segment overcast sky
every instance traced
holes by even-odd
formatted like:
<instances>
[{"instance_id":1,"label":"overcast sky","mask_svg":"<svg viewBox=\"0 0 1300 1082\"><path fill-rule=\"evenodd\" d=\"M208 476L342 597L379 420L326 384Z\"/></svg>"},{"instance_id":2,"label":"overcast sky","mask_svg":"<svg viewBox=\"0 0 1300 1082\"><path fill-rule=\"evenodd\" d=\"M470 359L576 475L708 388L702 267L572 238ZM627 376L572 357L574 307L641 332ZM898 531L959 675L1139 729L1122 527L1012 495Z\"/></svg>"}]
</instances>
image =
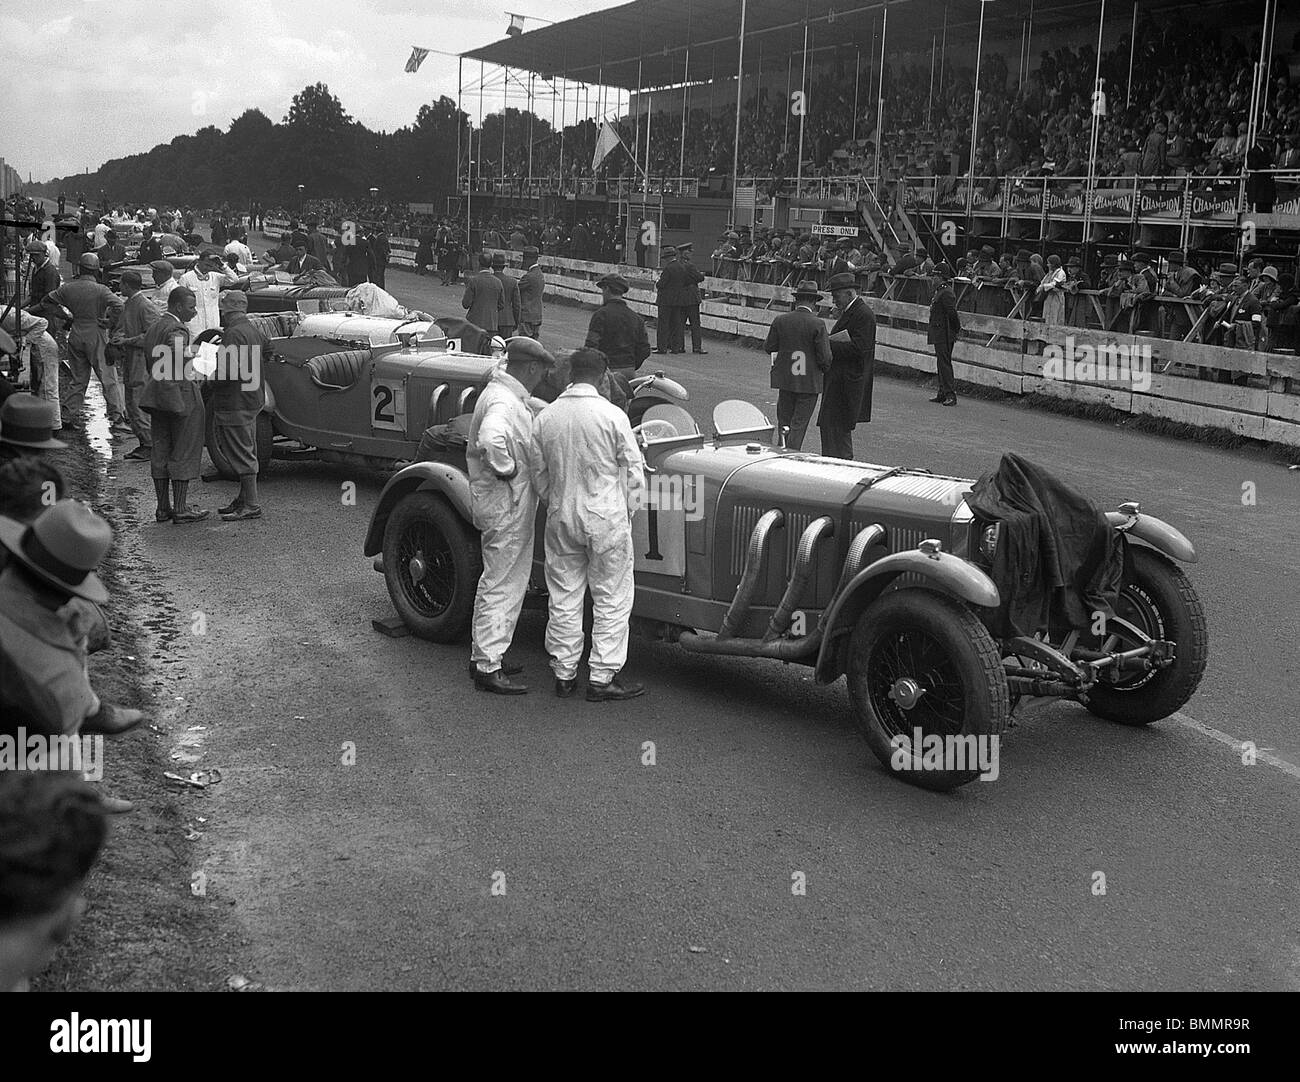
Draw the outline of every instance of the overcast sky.
<instances>
[{"instance_id":1,"label":"overcast sky","mask_svg":"<svg viewBox=\"0 0 1300 1082\"><path fill-rule=\"evenodd\" d=\"M5 57L0 83L0 154L26 178L29 172L38 181L97 168L106 160L144 151L210 124L226 129L233 118L255 106L279 123L297 90L316 81L325 81L353 117L373 130L394 130L413 121L420 104L457 91L457 61L431 52L417 74L403 72L413 45L458 53L502 39L508 24L507 10L557 21L619 5L623 0L463 0L415 6L411 0L195 0L168 6L145 0L2 0L0 7L0 54ZM488 99L487 110L500 109L500 92Z\"/></svg>"}]
</instances>

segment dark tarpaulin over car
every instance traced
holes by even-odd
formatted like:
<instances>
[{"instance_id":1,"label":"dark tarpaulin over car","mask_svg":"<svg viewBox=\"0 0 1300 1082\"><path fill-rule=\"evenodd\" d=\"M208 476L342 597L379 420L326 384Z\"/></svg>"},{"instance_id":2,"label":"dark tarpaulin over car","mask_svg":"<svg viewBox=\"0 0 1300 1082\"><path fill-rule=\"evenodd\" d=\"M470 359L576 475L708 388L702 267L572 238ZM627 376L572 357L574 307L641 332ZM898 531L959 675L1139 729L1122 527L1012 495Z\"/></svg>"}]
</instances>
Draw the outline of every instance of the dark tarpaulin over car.
<instances>
[{"instance_id":1,"label":"dark tarpaulin over car","mask_svg":"<svg viewBox=\"0 0 1300 1082\"><path fill-rule=\"evenodd\" d=\"M690 82L734 77L738 61L741 0L636 0L622 5L535 29L462 54L465 59L582 82L636 90L681 84L686 48L690 46ZM865 3L860 0L747 0L745 14L745 65L747 75L757 70L759 48L766 60L765 73L803 49L805 19L810 24L809 51L838 47L863 50L863 80L875 27L877 48L883 2ZM887 57L929 49L947 21L947 49L974 48L980 22L980 0L891 0L889 8ZM1035 38L1062 29L1096 27L1101 0L1035 0L1031 8ZM1019 39L1031 9L1030 0L1001 0L984 5L984 41ZM1235 1L1214 6L1215 21L1223 25L1257 28L1261 5ZM1140 0L1141 14L1170 16L1180 9L1205 15L1206 7L1197 0ZM1107 42L1130 32L1131 8L1110 3L1107 13Z\"/></svg>"},{"instance_id":2,"label":"dark tarpaulin over car","mask_svg":"<svg viewBox=\"0 0 1300 1082\"><path fill-rule=\"evenodd\" d=\"M1005 452L997 469L980 477L967 501L977 518L1002 522L991 574L1001 597L996 633L1005 636L1016 634L1032 635L1040 630L1089 629L1098 611L1109 618L1122 581L1124 558L1124 537L1108 523L1105 515L1091 500L1019 455Z\"/></svg>"}]
</instances>

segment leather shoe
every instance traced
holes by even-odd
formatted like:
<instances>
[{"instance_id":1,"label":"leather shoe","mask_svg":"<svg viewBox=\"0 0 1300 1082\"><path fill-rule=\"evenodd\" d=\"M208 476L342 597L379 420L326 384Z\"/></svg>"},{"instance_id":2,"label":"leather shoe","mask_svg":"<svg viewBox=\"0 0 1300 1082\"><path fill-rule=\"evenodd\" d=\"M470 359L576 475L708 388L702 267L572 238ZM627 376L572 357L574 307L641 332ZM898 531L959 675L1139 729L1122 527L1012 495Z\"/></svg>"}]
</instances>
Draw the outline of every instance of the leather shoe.
<instances>
[{"instance_id":1,"label":"leather shoe","mask_svg":"<svg viewBox=\"0 0 1300 1082\"><path fill-rule=\"evenodd\" d=\"M174 512L172 516L172 524L184 524L198 522L210 516L210 510L199 508L194 505L189 505Z\"/></svg>"},{"instance_id":2,"label":"leather shoe","mask_svg":"<svg viewBox=\"0 0 1300 1082\"><path fill-rule=\"evenodd\" d=\"M508 677L518 675L524 671L524 665L510 663L503 659L501 666L499 671ZM475 663L471 661L468 666L469 676L474 677L477 671Z\"/></svg>"},{"instance_id":3,"label":"leather shoe","mask_svg":"<svg viewBox=\"0 0 1300 1082\"><path fill-rule=\"evenodd\" d=\"M124 733L140 724L145 716L142 711L135 709L123 708L104 703L96 714L86 718L79 727L80 731L113 735Z\"/></svg>"},{"instance_id":4,"label":"leather shoe","mask_svg":"<svg viewBox=\"0 0 1300 1082\"><path fill-rule=\"evenodd\" d=\"M562 679L557 677L555 680L555 695L560 698L567 698L573 695L576 685L576 678Z\"/></svg>"},{"instance_id":5,"label":"leather shoe","mask_svg":"<svg viewBox=\"0 0 1300 1082\"><path fill-rule=\"evenodd\" d=\"M645 687L639 683L624 684L616 677L608 683L600 684L593 682L589 682L586 695L587 701L595 702L614 701L621 701L639 697L645 694Z\"/></svg>"},{"instance_id":6,"label":"leather shoe","mask_svg":"<svg viewBox=\"0 0 1300 1082\"><path fill-rule=\"evenodd\" d=\"M217 513L222 516L228 515L240 509L243 505L242 497L236 495L230 504L217 509Z\"/></svg>"},{"instance_id":7,"label":"leather shoe","mask_svg":"<svg viewBox=\"0 0 1300 1082\"><path fill-rule=\"evenodd\" d=\"M489 674L482 674L475 669L473 676L473 681L477 690L503 695L521 695L527 693L528 688L524 685L512 683L505 675L502 670L497 670Z\"/></svg>"},{"instance_id":8,"label":"leather shoe","mask_svg":"<svg viewBox=\"0 0 1300 1082\"><path fill-rule=\"evenodd\" d=\"M174 512L169 508L160 508L155 509L155 522L160 523L171 521Z\"/></svg>"},{"instance_id":9,"label":"leather shoe","mask_svg":"<svg viewBox=\"0 0 1300 1082\"><path fill-rule=\"evenodd\" d=\"M151 461L151 449L139 446L124 455L124 459L128 461Z\"/></svg>"},{"instance_id":10,"label":"leather shoe","mask_svg":"<svg viewBox=\"0 0 1300 1082\"><path fill-rule=\"evenodd\" d=\"M702 349L694 350L692 352L697 355L707 355L709 351Z\"/></svg>"},{"instance_id":11,"label":"leather shoe","mask_svg":"<svg viewBox=\"0 0 1300 1082\"><path fill-rule=\"evenodd\" d=\"M942 403L945 396L941 393L936 395L927 401L933 403Z\"/></svg>"},{"instance_id":12,"label":"leather shoe","mask_svg":"<svg viewBox=\"0 0 1300 1082\"><path fill-rule=\"evenodd\" d=\"M263 513L261 506L242 505L228 512L219 514L221 518L226 521L234 521L261 518Z\"/></svg>"},{"instance_id":13,"label":"leather shoe","mask_svg":"<svg viewBox=\"0 0 1300 1082\"><path fill-rule=\"evenodd\" d=\"M656 354L666 354L671 352L666 349L656 349L652 351Z\"/></svg>"},{"instance_id":14,"label":"leather shoe","mask_svg":"<svg viewBox=\"0 0 1300 1082\"><path fill-rule=\"evenodd\" d=\"M949 395L941 401L940 405L951 407L956 406L957 400L955 395Z\"/></svg>"}]
</instances>

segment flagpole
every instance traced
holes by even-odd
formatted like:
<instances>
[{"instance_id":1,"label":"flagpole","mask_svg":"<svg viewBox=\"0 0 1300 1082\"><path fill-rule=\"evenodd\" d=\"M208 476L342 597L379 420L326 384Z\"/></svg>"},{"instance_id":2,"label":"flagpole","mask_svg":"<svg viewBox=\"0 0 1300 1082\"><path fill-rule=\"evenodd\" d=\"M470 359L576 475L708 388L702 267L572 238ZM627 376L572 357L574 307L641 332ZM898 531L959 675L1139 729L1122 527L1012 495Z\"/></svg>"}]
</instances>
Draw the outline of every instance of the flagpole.
<instances>
[{"instance_id":1,"label":"flagpole","mask_svg":"<svg viewBox=\"0 0 1300 1082\"><path fill-rule=\"evenodd\" d=\"M737 68L737 85L735 127L733 150L732 194L731 219L733 229L736 223L737 191L741 122L741 116L743 101L743 72L746 18L747 14L747 0L741 0L741 13L739 35L739 48Z\"/></svg>"},{"instance_id":2,"label":"flagpole","mask_svg":"<svg viewBox=\"0 0 1300 1082\"><path fill-rule=\"evenodd\" d=\"M679 178L684 176L684 158L688 111L689 87L690 47L688 43L685 53L685 62L683 80L682 115L679 155Z\"/></svg>"}]
</instances>

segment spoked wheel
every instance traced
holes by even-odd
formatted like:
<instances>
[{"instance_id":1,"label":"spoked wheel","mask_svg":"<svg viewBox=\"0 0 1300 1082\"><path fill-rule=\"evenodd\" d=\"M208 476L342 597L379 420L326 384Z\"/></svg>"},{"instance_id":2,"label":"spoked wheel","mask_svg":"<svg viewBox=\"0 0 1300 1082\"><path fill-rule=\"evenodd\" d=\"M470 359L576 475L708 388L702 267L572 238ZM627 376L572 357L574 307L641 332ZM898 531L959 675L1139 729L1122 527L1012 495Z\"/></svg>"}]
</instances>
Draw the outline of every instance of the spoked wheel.
<instances>
[{"instance_id":1,"label":"spoked wheel","mask_svg":"<svg viewBox=\"0 0 1300 1082\"><path fill-rule=\"evenodd\" d=\"M1172 641L1175 645L1175 659L1169 667L1130 674L1115 682L1100 680L1090 693L1086 709L1100 717L1130 725L1144 725L1173 714L1191 698L1202 677L1208 660L1208 631L1204 609L1189 579L1175 563L1149 548L1130 545L1131 571L1122 587L1114 609L1120 620L1108 623L1106 639L1099 645L1106 650L1124 651L1143 645L1142 634L1151 639Z\"/></svg>"},{"instance_id":2,"label":"spoked wheel","mask_svg":"<svg viewBox=\"0 0 1300 1082\"><path fill-rule=\"evenodd\" d=\"M999 653L986 628L970 610L946 596L922 589L907 589L886 594L870 606L861 617L851 639L848 681L850 696L858 723L871 749L884 766L901 779L926 788L948 790L971 781L981 774L980 741L974 738L1000 735L1006 726L1009 707L1007 687Z\"/></svg>"},{"instance_id":3,"label":"spoked wheel","mask_svg":"<svg viewBox=\"0 0 1300 1082\"><path fill-rule=\"evenodd\" d=\"M462 639L469 628L478 580L482 572L481 551L477 537L444 498L430 492L415 492L402 499L390 516L385 530L383 550L385 578L392 602L408 628L419 637L447 644Z\"/></svg>"}]
</instances>

